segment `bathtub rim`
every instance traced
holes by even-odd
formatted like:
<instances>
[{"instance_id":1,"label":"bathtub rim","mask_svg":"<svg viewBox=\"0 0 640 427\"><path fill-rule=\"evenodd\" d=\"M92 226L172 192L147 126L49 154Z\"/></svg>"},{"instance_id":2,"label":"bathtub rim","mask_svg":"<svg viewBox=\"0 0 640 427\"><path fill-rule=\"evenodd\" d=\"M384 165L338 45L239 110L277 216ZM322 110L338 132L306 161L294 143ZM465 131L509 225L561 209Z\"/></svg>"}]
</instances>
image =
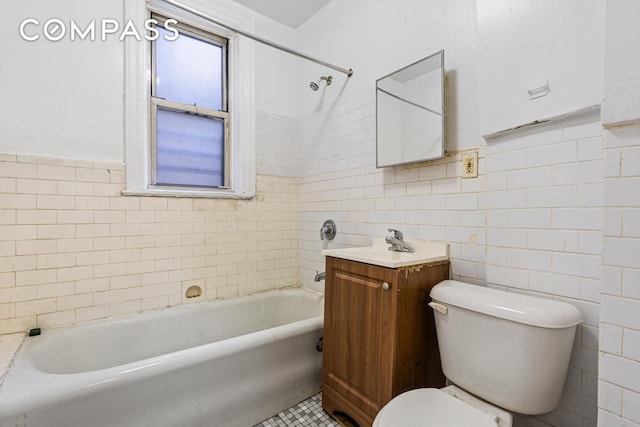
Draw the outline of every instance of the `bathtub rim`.
<instances>
[{"instance_id":1,"label":"bathtub rim","mask_svg":"<svg viewBox=\"0 0 640 427\"><path fill-rule=\"evenodd\" d=\"M0 386L0 399L3 412L11 412L18 408L32 408L34 402L39 402L39 397L48 396L55 390L55 401L61 401L90 391L101 384L131 381L178 370L185 365L194 365L209 360L226 356L273 342L275 337L280 340L317 330L322 330L324 314L310 318L234 337L220 341L205 344L107 368L76 373L50 373L39 370L33 362L33 357L27 353L33 344L29 343L26 336L13 358L12 362L4 374ZM70 326L49 329L52 330L85 327L98 323L109 323L140 315L160 313L173 309L179 309L239 299L263 294L294 290L311 293L324 299L324 295L312 289L301 287L286 287L235 298L228 298L171 307L111 318L95 320ZM32 388L32 384L37 384L38 388ZM92 376L91 381L87 381L88 376Z\"/></svg>"}]
</instances>

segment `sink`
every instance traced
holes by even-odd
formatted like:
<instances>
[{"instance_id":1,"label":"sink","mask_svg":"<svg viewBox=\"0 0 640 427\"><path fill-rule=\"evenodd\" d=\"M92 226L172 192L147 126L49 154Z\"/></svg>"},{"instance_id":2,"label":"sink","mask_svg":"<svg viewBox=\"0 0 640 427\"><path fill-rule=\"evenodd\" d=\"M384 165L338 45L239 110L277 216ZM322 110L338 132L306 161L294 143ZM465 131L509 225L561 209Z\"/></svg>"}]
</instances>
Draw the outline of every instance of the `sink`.
<instances>
[{"instance_id":1,"label":"sink","mask_svg":"<svg viewBox=\"0 0 640 427\"><path fill-rule=\"evenodd\" d=\"M449 248L448 243L405 239L406 243L416 250L412 253L389 251L388 249L389 245L385 242L384 238L374 238L371 246L334 249L327 249L322 251L323 255L390 268L395 268L448 260L449 258Z\"/></svg>"}]
</instances>

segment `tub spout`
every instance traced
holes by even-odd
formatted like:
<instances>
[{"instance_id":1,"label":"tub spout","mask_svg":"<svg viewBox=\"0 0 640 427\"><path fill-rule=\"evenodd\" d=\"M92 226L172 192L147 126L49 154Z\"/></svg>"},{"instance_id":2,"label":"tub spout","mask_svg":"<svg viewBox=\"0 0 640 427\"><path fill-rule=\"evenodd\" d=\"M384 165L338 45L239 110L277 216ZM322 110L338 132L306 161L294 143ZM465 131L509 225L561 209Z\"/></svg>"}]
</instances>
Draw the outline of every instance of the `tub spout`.
<instances>
[{"instance_id":1,"label":"tub spout","mask_svg":"<svg viewBox=\"0 0 640 427\"><path fill-rule=\"evenodd\" d=\"M318 272L315 276L314 281L318 282L322 280L325 280L325 272Z\"/></svg>"}]
</instances>

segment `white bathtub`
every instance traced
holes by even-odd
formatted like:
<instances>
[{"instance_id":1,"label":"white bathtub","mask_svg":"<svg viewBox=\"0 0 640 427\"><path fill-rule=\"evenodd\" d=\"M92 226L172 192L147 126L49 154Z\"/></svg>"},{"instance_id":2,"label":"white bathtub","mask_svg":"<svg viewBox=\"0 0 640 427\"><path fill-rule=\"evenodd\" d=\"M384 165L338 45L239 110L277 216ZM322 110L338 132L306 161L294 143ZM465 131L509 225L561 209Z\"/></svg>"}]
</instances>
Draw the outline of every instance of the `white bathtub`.
<instances>
[{"instance_id":1,"label":"white bathtub","mask_svg":"<svg viewBox=\"0 0 640 427\"><path fill-rule=\"evenodd\" d=\"M286 289L226 300L181 307L59 329L44 330L41 336L27 338L0 387L0 426L50 427L201 426L228 426L249 427L320 391L321 377L321 354L316 349L316 343L322 334L323 296L314 292L301 289Z\"/></svg>"}]
</instances>

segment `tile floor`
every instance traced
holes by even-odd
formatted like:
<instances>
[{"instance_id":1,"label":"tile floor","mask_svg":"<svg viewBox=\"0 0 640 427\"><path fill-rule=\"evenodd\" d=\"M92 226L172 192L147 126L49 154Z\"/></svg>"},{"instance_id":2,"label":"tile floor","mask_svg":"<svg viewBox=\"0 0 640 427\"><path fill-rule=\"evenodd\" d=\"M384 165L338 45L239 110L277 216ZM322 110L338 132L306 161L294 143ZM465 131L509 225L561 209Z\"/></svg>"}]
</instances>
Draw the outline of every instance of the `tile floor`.
<instances>
[{"instance_id":1,"label":"tile floor","mask_svg":"<svg viewBox=\"0 0 640 427\"><path fill-rule=\"evenodd\" d=\"M340 427L340 425L323 410L321 404L321 392L310 398L258 424L253 427Z\"/></svg>"}]
</instances>

